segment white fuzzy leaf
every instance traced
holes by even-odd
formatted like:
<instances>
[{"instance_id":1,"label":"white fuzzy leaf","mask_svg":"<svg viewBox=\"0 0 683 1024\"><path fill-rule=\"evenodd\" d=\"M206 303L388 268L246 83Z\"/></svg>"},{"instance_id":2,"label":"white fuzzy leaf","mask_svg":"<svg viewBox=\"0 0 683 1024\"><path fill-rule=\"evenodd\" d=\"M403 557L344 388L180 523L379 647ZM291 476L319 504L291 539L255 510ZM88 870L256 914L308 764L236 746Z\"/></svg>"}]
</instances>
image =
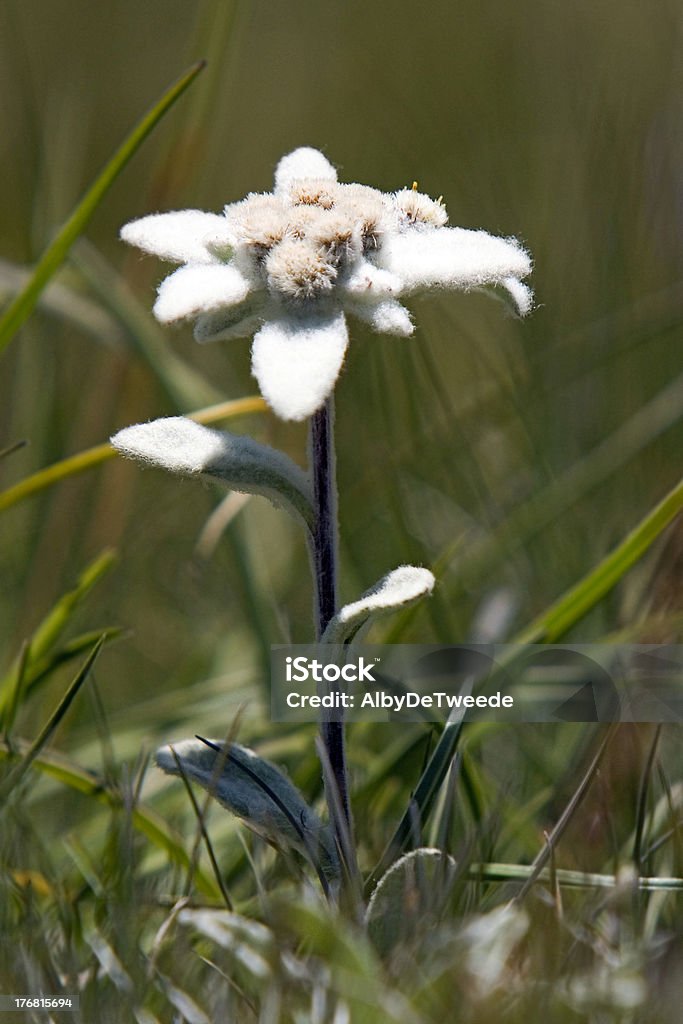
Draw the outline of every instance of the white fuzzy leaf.
<instances>
[{"instance_id":1,"label":"white fuzzy leaf","mask_svg":"<svg viewBox=\"0 0 683 1024\"><path fill-rule=\"evenodd\" d=\"M360 259L354 266L350 273L343 278L341 284L342 290L355 300L375 302L379 299L393 296L401 291L402 282L400 278L393 274L376 266L365 259Z\"/></svg>"},{"instance_id":2,"label":"white fuzzy leaf","mask_svg":"<svg viewBox=\"0 0 683 1024\"><path fill-rule=\"evenodd\" d=\"M508 292L514 303L519 316L525 316L533 309L533 292L530 287L514 277L509 277L501 280L501 286Z\"/></svg>"},{"instance_id":3,"label":"white fuzzy leaf","mask_svg":"<svg viewBox=\"0 0 683 1024\"><path fill-rule=\"evenodd\" d=\"M424 568L405 565L395 569L384 577L357 601L343 607L331 621L321 639L323 643L338 644L348 643L368 621L382 614L393 611L410 604L431 593L435 582L433 574Z\"/></svg>"},{"instance_id":4,"label":"white fuzzy leaf","mask_svg":"<svg viewBox=\"0 0 683 1024\"><path fill-rule=\"evenodd\" d=\"M255 754L251 749L232 743L226 751L222 742L210 741L210 745L198 739L189 739L176 744L161 747L156 754L156 764L169 775L180 775L179 762L186 777L202 786L232 813L244 820L251 829L278 847L292 847L318 865L329 879L337 877L339 870L336 848L329 832L292 782L277 766Z\"/></svg>"},{"instance_id":5,"label":"white fuzzy leaf","mask_svg":"<svg viewBox=\"0 0 683 1024\"><path fill-rule=\"evenodd\" d=\"M285 508L311 526L313 516L309 483L306 474L285 454L255 441L251 438L211 429L184 417L170 417L128 427L117 433L111 440L112 446L124 456L182 475L204 477L220 481L234 490L265 496L274 504Z\"/></svg>"},{"instance_id":6,"label":"white fuzzy leaf","mask_svg":"<svg viewBox=\"0 0 683 1024\"><path fill-rule=\"evenodd\" d=\"M532 289L526 284L514 277L508 277L497 282L477 287L473 290L487 295L501 303L509 314L520 317L524 317L530 313L534 307L534 294Z\"/></svg>"},{"instance_id":7,"label":"white fuzzy leaf","mask_svg":"<svg viewBox=\"0 0 683 1024\"><path fill-rule=\"evenodd\" d=\"M276 414L286 420L303 420L319 409L331 392L341 369L348 343L348 333L343 312L327 317L310 316L298 318L294 316L268 322L255 335L252 350L252 370L263 396Z\"/></svg>"},{"instance_id":8,"label":"white fuzzy leaf","mask_svg":"<svg viewBox=\"0 0 683 1024\"><path fill-rule=\"evenodd\" d=\"M224 247L229 247L232 240L226 220L223 216L198 210L183 210L149 215L124 225L119 233L122 240L160 258L171 262L211 264L217 262L217 258L210 250L208 243L215 245L221 240Z\"/></svg>"},{"instance_id":9,"label":"white fuzzy leaf","mask_svg":"<svg viewBox=\"0 0 683 1024\"><path fill-rule=\"evenodd\" d=\"M189 265L180 268L162 281L158 290L158 297L153 309L155 316L162 324L195 317L201 314L213 313L224 308L238 305L246 299L250 290L250 282L232 265L216 264L212 265Z\"/></svg>"},{"instance_id":10,"label":"white fuzzy leaf","mask_svg":"<svg viewBox=\"0 0 683 1024\"><path fill-rule=\"evenodd\" d=\"M285 193L294 181L307 178L337 181L337 172L321 152L311 147L301 147L281 158L275 170L274 187L275 194Z\"/></svg>"},{"instance_id":11,"label":"white fuzzy leaf","mask_svg":"<svg viewBox=\"0 0 683 1024\"><path fill-rule=\"evenodd\" d=\"M197 319L194 326L194 337L197 342L203 343L247 337L253 335L258 329L263 321L257 298L253 295L248 297L245 301L234 307L224 308L212 313L201 314Z\"/></svg>"},{"instance_id":12,"label":"white fuzzy leaf","mask_svg":"<svg viewBox=\"0 0 683 1024\"><path fill-rule=\"evenodd\" d=\"M497 237L481 231L442 227L428 230L413 229L387 238L378 255L381 265L402 280L405 292L427 287L450 287L466 291L487 284L503 284L509 288L509 280L523 278L529 274L532 267L529 255L516 240Z\"/></svg>"},{"instance_id":13,"label":"white fuzzy leaf","mask_svg":"<svg viewBox=\"0 0 683 1024\"><path fill-rule=\"evenodd\" d=\"M349 312L370 325L373 330L379 333L407 337L413 334L415 329L408 310L395 299L387 299L374 304L355 302L346 306Z\"/></svg>"}]
</instances>

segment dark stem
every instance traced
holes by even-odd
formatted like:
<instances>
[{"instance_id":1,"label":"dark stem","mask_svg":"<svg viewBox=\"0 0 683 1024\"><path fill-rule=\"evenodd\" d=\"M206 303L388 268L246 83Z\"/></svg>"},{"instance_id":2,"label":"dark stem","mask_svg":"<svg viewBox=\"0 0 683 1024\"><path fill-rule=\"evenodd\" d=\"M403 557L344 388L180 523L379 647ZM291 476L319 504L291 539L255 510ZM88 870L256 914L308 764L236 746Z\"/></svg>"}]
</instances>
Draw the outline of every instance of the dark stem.
<instances>
[{"instance_id":1,"label":"dark stem","mask_svg":"<svg viewBox=\"0 0 683 1024\"><path fill-rule=\"evenodd\" d=\"M315 517L313 537L313 559L314 565L316 630L318 642L335 613L337 605L337 519L334 440L334 399L330 397L322 408L311 417L309 430L311 467L313 478L313 494ZM332 804L340 805L346 827L350 822L350 816L343 721L327 721L324 711L321 723L321 737L326 751L333 782L337 790L336 799L327 798L332 813Z\"/></svg>"}]
</instances>

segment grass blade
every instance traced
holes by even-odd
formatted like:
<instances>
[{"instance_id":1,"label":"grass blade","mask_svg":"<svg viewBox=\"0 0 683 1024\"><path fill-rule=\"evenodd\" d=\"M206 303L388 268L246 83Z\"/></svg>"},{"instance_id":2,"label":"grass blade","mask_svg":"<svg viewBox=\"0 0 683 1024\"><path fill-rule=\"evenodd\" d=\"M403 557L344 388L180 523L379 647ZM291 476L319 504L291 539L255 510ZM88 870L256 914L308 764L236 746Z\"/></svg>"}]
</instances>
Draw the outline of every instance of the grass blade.
<instances>
[{"instance_id":1,"label":"grass blade","mask_svg":"<svg viewBox=\"0 0 683 1024\"><path fill-rule=\"evenodd\" d=\"M74 587L59 599L31 636L28 651L25 657L25 675L27 679L31 676L33 666L38 661L44 660L53 645L69 623L75 611L98 581L111 569L116 557L114 551L106 550L85 568ZM0 682L0 720L16 689L16 683L22 656L21 654Z\"/></svg>"},{"instance_id":2,"label":"grass blade","mask_svg":"<svg viewBox=\"0 0 683 1024\"><path fill-rule=\"evenodd\" d=\"M199 834L198 838L204 841L216 882L220 890L226 906L229 911L233 910L232 902L223 881L221 873L205 823L205 812L200 808L196 799L189 780L172 745L169 745L176 763L178 771L191 804L198 824ZM188 897L198 861L199 845L197 841L193 848L188 876Z\"/></svg>"},{"instance_id":3,"label":"grass blade","mask_svg":"<svg viewBox=\"0 0 683 1024\"><path fill-rule=\"evenodd\" d=\"M462 713L448 721L442 732L438 742L420 779L408 806L392 838L386 848L379 862L366 881L365 889L366 895L371 894L379 881L394 862L407 848L413 838L416 817L423 826L440 788L450 768L455 755L463 724L464 713ZM471 692L474 680L470 679L463 686L463 694Z\"/></svg>"},{"instance_id":4,"label":"grass blade","mask_svg":"<svg viewBox=\"0 0 683 1024\"><path fill-rule=\"evenodd\" d=\"M70 260L95 292L101 304L124 329L127 344L150 368L169 399L180 412L219 402L222 397L220 390L204 377L190 364L175 353L168 343L167 335L151 316L148 309L141 304L123 279L113 269L95 247L84 239L80 239L72 252Z\"/></svg>"},{"instance_id":5,"label":"grass blade","mask_svg":"<svg viewBox=\"0 0 683 1024\"><path fill-rule=\"evenodd\" d=\"M108 442L93 447L59 461L27 477L0 493L0 512L31 496L44 490L57 483L82 473L118 456L116 452ZM220 403L198 411L188 417L200 423L209 424L246 414L265 411L266 405L262 398L254 396Z\"/></svg>"},{"instance_id":6,"label":"grass blade","mask_svg":"<svg viewBox=\"0 0 683 1024\"><path fill-rule=\"evenodd\" d=\"M31 313L43 289L64 261L72 245L85 228L93 213L111 185L162 117L191 84L206 64L202 61L196 64L168 89L157 103L142 119L118 149L59 231L38 262L25 286L7 308L0 320L0 353L6 348L15 333Z\"/></svg>"},{"instance_id":7,"label":"grass blade","mask_svg":"<svg viewBox=\"0 0 683 1024\"><path fill-rule=\"evenodd\" d=\"M19 763L10 773L0 789L0 801L4 800L9 793L17 786L30 768L33 762L51 738L89 675L93 665L104 643L105 637L100 637L80 670L70 685L57 706L32 744Z\"/></svg>"},{"instance_id":8,"label":"grass blade","mask_svg":"<svg viewBox=\"0 0 683 1024\"><path fill-rule=\"evenodd\" d=\"M662 726L660 723L655 730L639 785L633 855L633 860L636 871L640 871L643 860L642 854L650 784L662 730Z\"/></svg>"},{"instance_id":9,"label":"grass blade","mask_svg":"<svg viewBox=\"0 0 683 1024\"><path fill-rule=\"evenodd\" d=\"M31 664L30 668L26 671L22 689L22 693L24 698L33 693L37 687L55 671L87 650L102 636L105 644L122 636L124 629L114 626L91 630L78 636L64 644L45 658ZM0 703L0 713L3 707Z\"/></svg>"},{"instance_id":10,"label":"grass blade","mask_svg":"<svg viewBox=\"0 0 683 1024\"><path fill-rule=\"evenodd\" d=\"M516 901L521 902L538 879L542 871L551 857L557 844L561 838L587 791L597 771L609 743L614 735L619 723L612 722L609 727L597 751L584 775L566 807L556 824L546 837L547 841L532 863L530 872L521 890L515 898ZM557 879L557 869L553 871Z\"/></svg>"},{"instance_id":11,"label":"grass blade","mask_svg":"<svg viewBox=\"0 0 683 1024\"><path fill-rule=\"evenodd\" d=\"M683 508L683 481L680 481L655 508L651 510L614 550L583 578L529 625L513 642L520 644L554 642L586 614L612 589L642 556Z\"/></svg>"},{"instance_id":12,"label":"grass blade","mask_svg":"<svg viewBox=\"0 0 683 1024\"><path fill-rule=\"evenodd\" d=\"M482 880L490 882L526 881L530 878L533 868L529 865L494 863L470 864L466 877L477 881ZM559 886L575 888L616 888L621 881L614 875L588 873L567 869L555 868L554 875ZM683 878L659 876L641 876L632 884L642 891L683 891ZM550 870L545 868L536 875L536 880L548 883L550 879Z\"/></svg>"},{"instance_id":13,"label":"grass blade","mask_svg":"<svg viewBox=\"0 0 683 1024\"><path fill-rule=\"evenodd\" d=\"M110 807L117 808L124 805L120 790L95 773L86 770L58 753L43 750L33 761L34 770L52 778L63 785ZM185 868L189 867L190 859L183 845L182 839L176 835L162 818L149 808L144 808L137 804L132 808L132 821L136 829L154 845L162 850L176 863ZM197 867L194 877L195 885L204 895L216 899L221 898L215 882L201 867ZM11 748L6 742L0 741L0 759L6 759L15 753L14 744ZM24 744L24 749L29 750L28 744ZM22 749L18 741L15 747Z\"/></svg>"}]
</instances>

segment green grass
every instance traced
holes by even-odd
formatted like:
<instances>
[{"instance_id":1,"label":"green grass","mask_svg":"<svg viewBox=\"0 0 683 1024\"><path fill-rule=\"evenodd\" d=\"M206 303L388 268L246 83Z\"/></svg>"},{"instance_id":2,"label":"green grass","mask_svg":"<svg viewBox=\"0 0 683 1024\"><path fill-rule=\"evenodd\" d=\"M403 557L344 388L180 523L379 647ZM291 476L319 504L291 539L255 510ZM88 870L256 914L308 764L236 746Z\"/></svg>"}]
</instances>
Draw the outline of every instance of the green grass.
<instances>
[{"instance_id":1,"label":"green grass","mask_svg":"<svg viewBox=\"0 0 683 1024\"><path fill-rule=\"evenodd\" d=\"M129 423L187 411L281 448L304 465L303 429L275 421L254 395L246 342L195 347L188 331L161 331L148 313L163 267L120 246L119 225L152 210L220 207L252 190L267 190L276 159L298 144L321 146L345 178L393 189L412 183L443 197L452 223L522 237L535 257L536 313L521 324L485 297L439 295L413 303L418 332L411 342L372 336L357 324L336 399L343 600L352 600L398 563L429 565L439 578L433 598L373 627L377 642L455 643L471 638L485 610L502 601L501 640L674 643L681 640L681 325L683 310L678 127L681 117L679 13L673 1L433 5L262 5L244 0L74 6L66 0L7 0L0 15L5 133L0 292L5 306L0 329L0 643L0 993L71 992L82 998L74 1022L234 1021L303 1024L591 1022L674 1024L680 1016L683 777L678 726L486 725L356 724L348 732L358 862L369 892L399 854L417 846L437 847L454 859L418 857L392 877L404 886L398 920L377 900L369 929L356 909L333 910L302 857L278 854L217 805L198 799L200 822L180 780L167 780L149 761L156 746L194 735L234 737L284 768L317 811L324 807L314 728L269 722L265 665L270 643L311 640L311 600L304 538L293 523L256 497L234 511L209 561L198 538L224 494L120 462L104 440ZM205 56L209 67L163 92L179 73ZM143 123L139 113L165 95Z\"/></svg>"}]
</instances>

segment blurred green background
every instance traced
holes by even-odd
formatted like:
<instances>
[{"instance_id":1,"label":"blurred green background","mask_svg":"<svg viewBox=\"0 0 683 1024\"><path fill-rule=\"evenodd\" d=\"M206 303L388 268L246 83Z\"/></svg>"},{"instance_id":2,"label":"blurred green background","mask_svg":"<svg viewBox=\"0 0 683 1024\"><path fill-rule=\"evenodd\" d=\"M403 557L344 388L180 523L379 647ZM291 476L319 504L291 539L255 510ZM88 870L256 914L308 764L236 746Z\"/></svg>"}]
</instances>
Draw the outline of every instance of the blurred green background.
<instances>
[{"instance_id":1,"label":"blurred green background","mask_svg":"<svg viewBox=\"0 0 683 1024\"><path fill-rule=\"evenodd\" d=\"M150 211L191 207L215 210L253 190L268 190L278 157L302 143L319 147L339 168L341 177L392 190L418 181L422 191L443 196L452 224L518 236L534 255L537 308L528 321L516 321L487 296L444 293L414 301L417 334L409 341L373 336L357 323L337 399L343 598L349 600L403 561L432 566L440 579L435 597L406 624L403 641L465 641L483 605L503 588L511 618L501 637L508 638L604 556L680 477L682 391L680 333L683 308L683 72L680 5L672 0L543 0L412 3L144 0L95 5L81 0L4 0L0 10L1 287L9 297L20 269L34 262L118 143L173 79L200 56L210 64L118 178L57 281L65 291L36 311L2 358L0 428L3 447L24 438L30 444L1 462L3 488L68 454L101 442L123 425L178 411L166 384L165 349L196 372L181 374L184 410L255 393L246 341L199 348L188 329L159 333L149 312L164 266L127 249L116 239L120 224ZM240 703L264 695L264 662L270 642L309 640L311 598L303 539L289 521L257 498L236 515L210 560L197 556L197 539L220 494L114 461L2 513L0 638L5 665L82 568L105 546L118 548L119 563L78 614L81 630L115 624L129 631L101 657L95 679L120 756L187 733L225 731ZM576 639L593 639L627 628L632 639L671 637L678 568L671 540L656 574L653 554L573 632ZM305 429L256 414L230 424L305 459ZM57 676L21 722L26 732L44 719L66 679ZM92 705L83 700L67 725L74 748L92 738ZM654 635L652 616L670 616ZM156 369L145 354L156 341Z\"/></svg>"}]
</instances>

